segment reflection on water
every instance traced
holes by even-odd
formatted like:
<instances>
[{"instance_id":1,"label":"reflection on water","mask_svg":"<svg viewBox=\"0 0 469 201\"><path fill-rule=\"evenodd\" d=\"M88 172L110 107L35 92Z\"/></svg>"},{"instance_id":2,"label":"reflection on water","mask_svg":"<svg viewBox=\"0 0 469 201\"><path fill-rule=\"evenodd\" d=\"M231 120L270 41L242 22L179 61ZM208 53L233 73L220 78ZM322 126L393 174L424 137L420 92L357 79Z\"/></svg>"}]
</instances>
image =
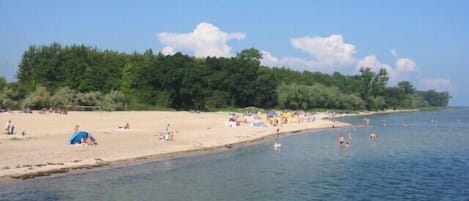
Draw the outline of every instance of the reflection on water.
<instances>
[{"instance_id":1,"label":"reflection on water","mask_svg":"<svg viewBox=\"0 0 469 201\"><path fill-rule=\"evenodd\" d=\"M370 116L370 127L363 126L363 117L357 117L344 119L358 126L350 128L330 130L314 134L301 134L281 138L281 147L275 148L273 140L250 146L202 156L197 156L94 171L66 176L60 176L30 180L0 186L0 200L469 200L469 131L469 109L465 109ZM341 146L336 142L339 135L347 136L350 146ZM377 133L376 141L370 140L370 133Z\"/></svg>"}]
</instances>

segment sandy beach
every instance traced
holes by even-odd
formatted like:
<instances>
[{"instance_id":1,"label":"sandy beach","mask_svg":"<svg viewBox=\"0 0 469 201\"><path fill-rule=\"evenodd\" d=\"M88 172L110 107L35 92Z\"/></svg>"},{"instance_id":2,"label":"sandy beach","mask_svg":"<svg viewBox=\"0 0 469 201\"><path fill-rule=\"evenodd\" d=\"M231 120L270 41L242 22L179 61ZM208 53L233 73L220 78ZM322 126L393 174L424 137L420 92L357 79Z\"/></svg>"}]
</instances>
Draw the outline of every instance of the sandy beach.
<instances>
[{"instance_id":1,"label":"sandy beach","mask_svg":"<svg viewBox=\"0 0 469 201\"><path fill-rule=\"evenodd\" d=\"M66 115L53 113L41 114L35 111L31 114L16 112L0 114L0 122L4 125L10 119L15 127L16 134L10 135L2 133L0 137L0 181L5 181L13 179L24 179L56 173L61 173L76 169L91 168L148 159L154 159L177 156L185 153L210 151L219 148L230 148L238 144L258 141L274 135L277 127L269 125L265 127L254 127L246 123L233 127L226 126L228 112L212 112L208 113L144 111L108 112L70 112ZM311 122L283 124L279 129L282 134L311 129L332 128L333 121L319 118ZM96 137L98 142L98 146L70 145L68 141L78 123L81 129L86 130ZM169 123L174 133L174 139L170 141L158 140L159 135L166 127ZM350 125L335 121L335 127L343 127ZM124 130L117 127L124 126L127 121L130 125L130 129ZM318 117L324 117L323 113Z\"/></svg>"}]
</instances>

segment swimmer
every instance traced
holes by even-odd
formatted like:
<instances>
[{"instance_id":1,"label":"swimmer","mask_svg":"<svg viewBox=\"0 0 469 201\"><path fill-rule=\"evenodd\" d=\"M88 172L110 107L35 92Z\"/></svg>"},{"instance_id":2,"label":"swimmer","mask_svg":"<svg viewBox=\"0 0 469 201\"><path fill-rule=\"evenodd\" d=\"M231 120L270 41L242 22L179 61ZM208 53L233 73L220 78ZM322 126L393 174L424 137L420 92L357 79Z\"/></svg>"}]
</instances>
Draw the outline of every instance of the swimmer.
<instances>
[{"instance_id":1,"label":"swimmer","mask_svg":"<svg viewBox=\"0 0 469 201\"><path fill-rule=\"evenodd\" d=\"M372 141L376 141L377 137L378 136L374 133L372 133L370 134L370 138Z\"/></svg>"},{"instance_id":2,"label":"swimmer","mask_svg":"<svg viewBox=\"0 0 469 201\"><path fill-rule=\"evenodd\" d=\"M340 144L344 144L345 142L345 137L342 135L341 134L338 138L339 145Z\"/></svg>"}]
</instances>

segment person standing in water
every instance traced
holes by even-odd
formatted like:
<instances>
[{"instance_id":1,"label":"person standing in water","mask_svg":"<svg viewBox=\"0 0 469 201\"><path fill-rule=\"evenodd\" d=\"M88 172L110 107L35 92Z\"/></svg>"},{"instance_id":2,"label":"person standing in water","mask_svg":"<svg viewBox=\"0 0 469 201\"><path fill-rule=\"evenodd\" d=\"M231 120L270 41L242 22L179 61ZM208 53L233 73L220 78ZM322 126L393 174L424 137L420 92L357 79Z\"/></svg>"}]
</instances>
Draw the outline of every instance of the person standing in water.
<instances>
[{"instance_id":1,"label":"person standing in water","mask_svg":"<svg viewBox=\"0 0 469 201\"><path fill-rule=\"evenodd\" d=\"M345 137L341 134L338 138L339 145L340 144L344 144L345 142Z\"/></svg>"},{"instance_id":2,"label":"person standing in water","mask_svg":"<svg viewBox=\"0 0 469 201\"><path fill-rule=\"evenodd\" d=\"M376 141L377 137L378 136L374 133L371 133L370 137L371 141Z\"/></svg>"},{"instance_id":3,"label":"person standing in water","mask_svg":"<svg viewBox=\"0 0 469 201\"><path fill-rule=\"evenodd\" d=\"M279 128L277 128L276 131L276 140L275 138L274 148L277 149L281 147L281 144L279 142L279 137L280 133L279 132Z\"/></svg>"}]
</instances>

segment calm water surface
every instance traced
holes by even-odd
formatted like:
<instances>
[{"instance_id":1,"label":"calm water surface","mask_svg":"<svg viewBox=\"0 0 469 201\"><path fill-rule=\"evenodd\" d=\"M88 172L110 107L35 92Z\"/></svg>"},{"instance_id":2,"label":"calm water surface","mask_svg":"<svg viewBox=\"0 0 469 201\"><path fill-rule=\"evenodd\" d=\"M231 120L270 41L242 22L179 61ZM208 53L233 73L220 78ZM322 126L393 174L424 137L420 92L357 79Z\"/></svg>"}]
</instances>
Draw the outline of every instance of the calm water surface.
<instances>
[{"instance_id":1,"label":"calm water surface","mask_svg":"<svg viewBox=\"0 0 469 201\"><path fill-rule=\"evenodd\" d=\"M443 111L406 113L370 116L371 127L358 126L354 128L330 130L312 134L307 132L297 135L281 137L282 146L280 150L274 150L272 141L262 142L254 145L201 156L196 156L86 172L23 181L0 185L0 200L202 200L364 200L432 200L465 201L469 200L469 108L452 108ZM339 135L350 136L351 147L340 147L336 140ZM363 124L363 117L342 119L357 125ZM371 132L378 133L377 142L370 141L369 136Z\"/></svg>"}]
</instances>

